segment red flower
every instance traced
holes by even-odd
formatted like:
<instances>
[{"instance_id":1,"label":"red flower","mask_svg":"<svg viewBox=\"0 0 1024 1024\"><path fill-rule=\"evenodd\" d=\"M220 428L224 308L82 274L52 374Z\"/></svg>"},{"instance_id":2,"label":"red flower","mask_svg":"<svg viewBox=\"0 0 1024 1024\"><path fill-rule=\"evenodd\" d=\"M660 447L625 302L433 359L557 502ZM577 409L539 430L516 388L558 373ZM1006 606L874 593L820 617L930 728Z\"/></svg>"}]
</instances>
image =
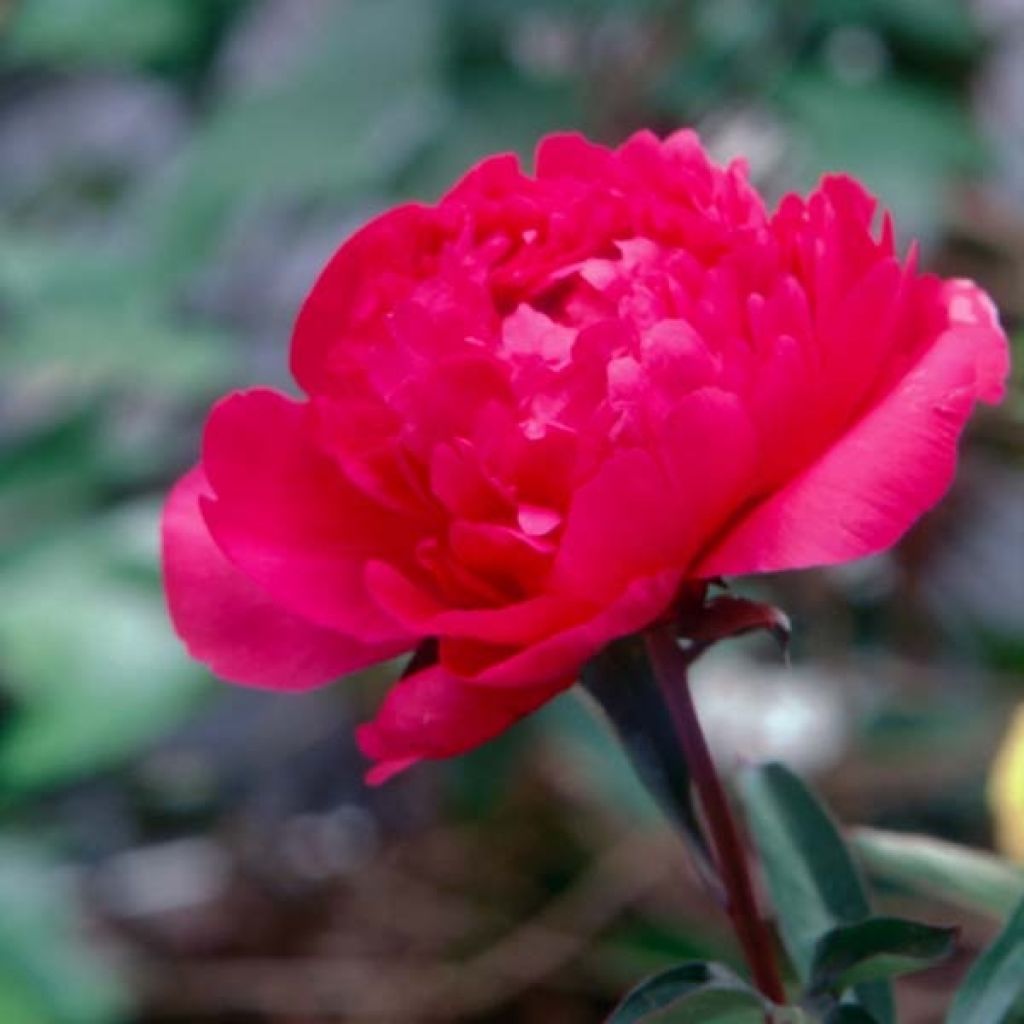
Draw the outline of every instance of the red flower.
<instances>
[{"instance_id":1,"label":"red flower","mask_svg":"<svg viewBox=\"0 0 1024 1024\"><path fill-rule=\"evenodd\" d=\"M944 493L953 475L958 437L975 402L999 400L1008 366L1007 344L990 299L972 283L919 273L914 254L898 258L888 217L874 230L875 202L849 177L829 177L806 199L791 194L769 215L740 165L714 166L691 131L661 141L643 132L612 151L570 135L543 141L532 178L508 155L484 160L435 206L405 205L374 219L336 252L302 307L292 344L292 370L306 397L299 402L267 389L229 395L214 408L206 428L201 463L173 489L164 520L164 558L171 615L190 652L228 680L282 689L309 687L437 638L438 660L392 687L376 720L358 733L377 781L415 761L468 751L573 683L582 663L615 638L642 629L665 611L683 580L838 563L887 548Z\"/></svg>"}]
</instances>

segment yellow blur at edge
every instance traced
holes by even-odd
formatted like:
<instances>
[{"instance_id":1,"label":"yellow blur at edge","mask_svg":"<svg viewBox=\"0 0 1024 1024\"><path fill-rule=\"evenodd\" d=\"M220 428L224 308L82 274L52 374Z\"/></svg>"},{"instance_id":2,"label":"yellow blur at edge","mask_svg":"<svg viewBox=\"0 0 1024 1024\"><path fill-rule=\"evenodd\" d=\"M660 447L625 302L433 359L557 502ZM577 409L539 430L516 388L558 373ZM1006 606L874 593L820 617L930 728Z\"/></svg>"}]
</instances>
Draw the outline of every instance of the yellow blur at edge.
<instances>
[{"instance_id":1,"label":"yellow blur at edge","mask_svg":"<svg viewBox=\"0 0 1024 1024\"><path fill-rule=\"evenodd\" d=\"M1009 728L993 763L988 784L988 799L995 821L996 844L1001 852L1015 861L1024 863L1024 705L1020 705L1014 714Z\"/></svg>"}]
</instances>

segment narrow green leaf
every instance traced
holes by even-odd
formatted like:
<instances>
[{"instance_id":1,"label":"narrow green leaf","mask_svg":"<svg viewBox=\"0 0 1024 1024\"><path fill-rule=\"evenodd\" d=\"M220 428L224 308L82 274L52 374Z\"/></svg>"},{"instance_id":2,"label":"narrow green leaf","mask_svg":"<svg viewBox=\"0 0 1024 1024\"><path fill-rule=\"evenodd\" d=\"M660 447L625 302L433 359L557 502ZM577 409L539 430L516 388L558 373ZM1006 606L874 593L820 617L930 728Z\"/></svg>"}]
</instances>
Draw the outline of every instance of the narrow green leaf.
<instances>
[{"instance_id":1,"label":"narrow green leaf","mask_svg":"<svg viewBox=\"0 0 1024 1024\"><path fill-rule=\"evenodd\" d=\"M754 1011L754 1021L764 1014L765 1008L760 996L745 982L725 966L701 962L689 962L678 965L647 979L630 991L607 1019L606 1024L636 1024L664 1011L686 1009L694 1011L683 1016L673 1014L673 1022L692 1021L712 1022L735 1018L738 1011Z\"/></svg>"},{"instance_id":2,"label":"narrow green leaf","mask_svg":"<svg viewBox=\"0 0 1024 1024\"><path fill-rule=\"evenodd\" d=\"M837 926L859 923L870 916L870 907L861 877L835 823L822 805L797 776L779 763L748 768L740 775L740 794L778 916L781 937L802 981L810 983L818 941ZM891 992L884 982L874 982L857 987L856 1001L878 1019L879 1024L893 1024L894 1010Z\"/></svg>"},{"instance_id":3,"label":"narrow green leaf","mask_svg":"<svg viewBox=\"0 0 1024 1024\"><path fill-rule=\"evenodd\" d=\"M669 816L680 828L701 870L712 878L713 871L693 799L690 774L671 723L671 717L652 673L642 645L632 638L610 645L584 667L581 679L583 687L596 701L610 722L641 780Z\"/></svg>"},{"instance_id":4,"label":"narrow green leaf","mask_svg":"<svg viewBox=\"0 0 1024 1024\"><path fill-rule=\"evenodd\" d=\"M1001 1024L1018 1018L1009 1016L1016 1005L1024 996L1024 900L1016 908L1002 932L973 965L955 998L946 1024Z\"/></svg>"},{"instance_id":5,"label":"narrow green leaf","mask_svg":"<svg viewBox=\"0 0 1024 1024\"><path fill-rule=\"evenodd\" d=\"M921 835L896 833L860 827L852 833L852 844L870 876L955 905L990 914L1004 921L1011 909L1024 897L1024 871L994 855Z\"/></svg>"},{"instance_id":6,"label":"narrow green leaf","mask_svg":"<svg viewBox=\"0 0 1024 1024\"><path fill-rule=\"evenodd\" d=\"M840 994L857 984L919 970L949 956L954 949L958 929L937 927L898 918L874 917L858 923L837 927L822 937L816 947L812 968L811 992Z\"/></svg>"}]
</instances>

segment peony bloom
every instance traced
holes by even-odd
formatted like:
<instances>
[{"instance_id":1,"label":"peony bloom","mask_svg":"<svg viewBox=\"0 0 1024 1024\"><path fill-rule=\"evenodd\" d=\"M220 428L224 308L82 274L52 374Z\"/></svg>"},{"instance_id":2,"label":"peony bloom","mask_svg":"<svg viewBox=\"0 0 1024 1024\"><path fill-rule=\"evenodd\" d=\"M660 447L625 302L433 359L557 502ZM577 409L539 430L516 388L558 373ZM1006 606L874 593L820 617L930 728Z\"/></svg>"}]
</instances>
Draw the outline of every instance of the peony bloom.
<instances>
[{"instance_id":1,"label":"peony bloom","mask_svg":"<svg viewBox=\"0 0 1024 1024\"><path fill-rule=\"evenodd\" d=\"M228 681L298 690L408 651L428 652L389 692L375 721L358 732L376 782L418 760L461 754L573 684L583 663L606 645L665 616L684 581L844 562L887 548L944 493L954 473L957 440L976 401L997 402L1007 373L1007 343L990 300L975 284L919 273L914 254L898 256L888 216L875 226L876 203L853 179L828 176L808 198L790 194L769 214L739 162L722 169L710 162L692 131L661 140L641 132L613 151L569 134L543 140L532 177L509 155L483 160L436 205L403 205L375 219L337 250L304 303L294 333L290 362L303 399L261 389L229 395L216 405L206 426L201 462L173 489L163 522L166 583L173 622L192 654Z\"/></svg>"}]
</instances>

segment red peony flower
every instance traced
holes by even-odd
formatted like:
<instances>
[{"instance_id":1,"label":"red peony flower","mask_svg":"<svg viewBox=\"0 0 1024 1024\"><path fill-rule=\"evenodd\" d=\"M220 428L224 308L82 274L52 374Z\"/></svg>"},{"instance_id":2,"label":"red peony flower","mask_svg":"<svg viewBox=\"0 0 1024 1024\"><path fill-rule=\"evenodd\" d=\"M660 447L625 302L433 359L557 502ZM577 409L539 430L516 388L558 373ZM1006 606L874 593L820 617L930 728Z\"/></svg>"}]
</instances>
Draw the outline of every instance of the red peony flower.
<instances>
[{"instance_id":1,"label":"red peony flower","mask_svg":"<svg viewBox=\"0 0 1024 1024\"><path fill-rule=\"evenodd\" d=\"M574 683L582 664L616 637L640 630L662 616L685 581L843 562L887 548L944 493L953 475L958 437L976 401L997 402L1008 368L1008 346L990 299L970 281L937 279L895 253L890 219L873 228L876 203L853 179L829 176L807 199L791 194L769 215L740 164L712 165L692 131L661 140L641 132L613 151L571 135L544 139L532 178L509 155L486 159L434 206L407 204L376 218L338 250L298 315L290 360L303 400L264 390L235 393L217 403L206 426L201 463L174 487L163 519L166 585L173 622L193 655L227 680L280 689L302 689L436 641L436 657L392 687L376 719L358 733L376 782L418 760L464 753Z\"/></svg>"}]
</instances>

